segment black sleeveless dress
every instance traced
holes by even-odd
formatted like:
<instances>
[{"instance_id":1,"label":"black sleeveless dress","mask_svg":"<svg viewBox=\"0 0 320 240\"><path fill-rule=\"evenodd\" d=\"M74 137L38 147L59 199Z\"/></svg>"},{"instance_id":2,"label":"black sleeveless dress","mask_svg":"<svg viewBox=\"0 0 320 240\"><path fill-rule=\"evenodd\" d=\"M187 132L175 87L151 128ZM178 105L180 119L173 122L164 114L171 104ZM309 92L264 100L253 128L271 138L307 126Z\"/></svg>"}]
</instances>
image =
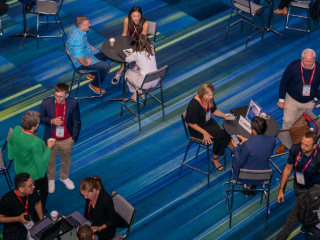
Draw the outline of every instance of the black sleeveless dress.
<instances>
[{"instance_id":1,"label":"black sleeveless dress","mask_svg":"<svg viewBox=\"0 0 320 240\"><path fill-rule=\"evenodd\" d=\"M140 34L142 33L137 31L138 29L138 25L135 25L135 23L132 29L130 27L129 31L128 36L136 37L139 33ZM144 18L142 18L142 27L143 25L147 20Z\"/></svg>"}]
</instances>

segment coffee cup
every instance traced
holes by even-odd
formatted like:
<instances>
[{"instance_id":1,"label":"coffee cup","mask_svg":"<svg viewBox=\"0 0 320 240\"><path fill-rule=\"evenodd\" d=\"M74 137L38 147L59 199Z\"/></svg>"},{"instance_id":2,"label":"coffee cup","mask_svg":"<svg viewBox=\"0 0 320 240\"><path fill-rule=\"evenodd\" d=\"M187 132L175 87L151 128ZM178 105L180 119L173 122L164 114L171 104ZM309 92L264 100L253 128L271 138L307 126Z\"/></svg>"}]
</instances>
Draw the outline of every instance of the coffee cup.
<instances>
[{"instance_id":1,"label":"coffee cup","mask_svg":"<svg viewBox=\"0 0 320 240\"><path fill-rule=\"evenodd\" d=\"M54 138L49 138L48 141L50 142L54 142Z\"/></svg>"},{"instance_id":2,"label":"coffee cup","mask_svg":"<svg viewBox=\"0 0 320 240\"><path fill-rule=\"evenodd\" d=\"M114 38L110 38L109 40L110 42L110 46L114 46L115 40Z\"/></svg>"},{"instance_id":3,"label":"coffee cup","mask_svg":"<svg viewBox=\"0 0 320 240\"><path fill-rule=\"evenodd\" d=\"M51 214L50 213L53 222L57 221L58 216L58 212L56 211L52 211Z\"/></svg>"},{"instance_id":4,"label":"coffee cup","mask_svg":"<svg viewBox=\"0 0 320 240\"><path fill-rule=\"evenodd\" d=\"M267 113L261 112L259 116L265 119L269 119L270 117Z\"/></svg>"}]
</instances>

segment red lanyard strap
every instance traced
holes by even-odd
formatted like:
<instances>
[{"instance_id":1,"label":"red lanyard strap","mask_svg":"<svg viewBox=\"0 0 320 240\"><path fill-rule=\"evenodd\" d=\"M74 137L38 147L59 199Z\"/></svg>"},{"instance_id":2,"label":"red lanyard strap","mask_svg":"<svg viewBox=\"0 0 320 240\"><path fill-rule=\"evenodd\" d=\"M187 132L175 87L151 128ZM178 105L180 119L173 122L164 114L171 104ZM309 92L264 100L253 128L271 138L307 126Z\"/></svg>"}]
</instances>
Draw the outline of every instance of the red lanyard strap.
<instances>
[{"instance_id":1,"label":"red lanyard strap","mask_svg":"<svg viewBox=\"0 0 320 240\"><path fill-rule=\"evenodd\" d=\"M64 102L64 109L62 118L63 124L62 124L64 127L65 123L65 115L66 109L66 105ZM55 113L56 119L58 116L57 109L57 105L55 101Z\"/></svg>"},{"instance_id":2,"label":"red lanyard strap","mask_svg":"<svg viewBox=\"0 0 320 240\"><path fill-rule=\"evenodd\" d=\"M38 137L35 133L24 129L21 129L26 133L28 133L36 136L37 137Z\"/></svg>"},{"instance_id":3,"label":"red lanyard strap","mask_svg":"<svg viewBox=\"0 0 320 240\"><path fill-rule=\"evenodd\" d=\"M132 37L133 37L136 31L138 26L140 25L138 24L135 28L134 33L133 31ZM129 37L130 35L131 28L129 31Z\"/></svg>"},{"instance_id":4,"label":"red lanyard strap","mask_svg":"<svg viewBox=\"0 0 320 240\"><path fill-rule=\"evenodd\" d=\"M315 155L316 155L317 151L317 148L314 153L313 157L310 158L310 159L303 169L302 172L303 173L312 160ZM297 173L297 169L296 169L298 162L299 159L301 154L301 151L300 151L298 156L296 160L295 166L295 170Z\"/></svg>"},{"instance_id":5,"label":"red lanyard strap","mask_svg":"<svg viewBox=\"0 0 320 240\"><path fill-rule=\"evenodd\" d=\"M90 200L88 208L88 213L89 219L91 219L90 212L90 208L92 200Z\"/></svg>"},{"instance_id":6,"label":"red lanyard strap","mask_svg":"<svg viewBox=\"0 0 320 240\"><path fill-rule=\"evenodd\" d=\"M200 100L202 105L203 105L203 102L201 98ZM205 108L204 109L206 113L207 111L207 109ZM208 103L208 107L209 109L209 101Z\"/></svg>"},{"instance_id":7,"label":"red lanyard strap","mask_svg":"<svg viewBox=\"0 0 320 240\"><path fill-rule=\"evenodd\" d=\"M314 63L314 66L312 74L309 85L311 85L311 83L312 83L315 71L316 66ZM301 71L303 84L305 85L305 82L303 74L303 67L301 62Z\"/></svg>"},{"instance_id":8,"label":"red lanyard strap","mask_svg":"<svg viewBox=\"0 0 320 240\"><path fill-rule=\"evenodd\" d=\"M27 211L28 207L28 194L27 196L26 205L25 205L19 195L17 194L16 189L14 191L16 195L25 208L26 210L26 214L28 214L28 209Z\"/></svg>"}]
</instances>

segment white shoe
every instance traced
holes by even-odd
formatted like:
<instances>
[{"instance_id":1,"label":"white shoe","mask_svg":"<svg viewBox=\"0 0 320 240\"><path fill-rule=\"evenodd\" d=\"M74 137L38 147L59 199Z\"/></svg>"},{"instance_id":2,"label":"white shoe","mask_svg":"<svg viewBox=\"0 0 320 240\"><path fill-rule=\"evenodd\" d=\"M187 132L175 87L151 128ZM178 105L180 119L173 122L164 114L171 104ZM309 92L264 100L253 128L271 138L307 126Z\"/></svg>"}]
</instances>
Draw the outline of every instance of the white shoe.
<instances>
[{"instance_id":1,"label":"white shoe","mask_svg":"<svg viewBox=\"0 0 320 240\"><path fill-rule=\"evenodd\" d=\"M49 180L48 185L49 191L48 189L49 193L53 193L55 190L55 180Z\"/></svg>"},{"instance_id":2,"label":"white shoe","mask_svg":"<svg viewBox=\"0 0 320 240\"><path fill-rule=\"evenodd\" d=\"M117 72L115 76L112 80L111 83L113 84L117 84L119 81L121 76L122 75Z\"/></svg>"},{"instance_id":3,"label":"white shoe","mask_svg":"<svg viewBox=\"0 0 320 240\"><path fill-rule=\"evenodd\" d=\"M75 187L73 182L68 178L64 180L63 181L60 177L61 183L62 181L69 190L73 190Z\"/></svg>"}]
</instances>

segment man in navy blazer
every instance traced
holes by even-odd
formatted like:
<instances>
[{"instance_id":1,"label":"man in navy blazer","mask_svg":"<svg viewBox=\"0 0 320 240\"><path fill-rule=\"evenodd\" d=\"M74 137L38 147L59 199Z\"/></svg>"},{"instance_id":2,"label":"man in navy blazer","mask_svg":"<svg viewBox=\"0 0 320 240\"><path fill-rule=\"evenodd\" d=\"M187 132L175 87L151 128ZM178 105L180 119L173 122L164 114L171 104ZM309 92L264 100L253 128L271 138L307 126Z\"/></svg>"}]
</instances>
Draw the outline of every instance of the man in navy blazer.
<instances>
[{"instance_id":1,"label":"man in navy blazer","mask_svg":"<svg viewBox=\"0 0 320 240\"><path fill-rule=\"evenodd\" d=\"M40 123L45 125L44 139L45 143L49 138L56 138L56 144L51 153L50 162L48 167L49 189L49 193L53 193L55 190L55 181L56 177L55 173L56 169L56 159L59 153L61 154L61 159L60 180L65 184L68 189L73 190L75 187L73 183L68 177L71 164L71 151L74 144L78 139L81 127L80 112L78 102L77 100L68 97L69 93L69 87L64 83L58 83L55 87L55 96L44 99L42 102L39 110L40 114Z\"/></svg>"},{"instance_id":2,"label":"man in navy blazer","mask_svg":"<svg viewBox=\"0 0 320 240\"><path fill-rule=\"evenodd\" d=\"M243 136L237 135L242 141L241 145L243 145L240 152L238 146L232 138L232 143L234 147L233 151L234 153L234 157L232 161L233 171L233 179L237 179L240 168L244 169L255 170L265 170L270 169L269 163L269 159L273 152L275 147L276 141L275 137L268 136L264 134L267 129L267 124L264 118L255 116L251 121L251 125L252 131L255 136L249 140ZM247 188L261 183L261 181L241 180L241 183L247 184Z\"/></svg>"}]
</instances>

